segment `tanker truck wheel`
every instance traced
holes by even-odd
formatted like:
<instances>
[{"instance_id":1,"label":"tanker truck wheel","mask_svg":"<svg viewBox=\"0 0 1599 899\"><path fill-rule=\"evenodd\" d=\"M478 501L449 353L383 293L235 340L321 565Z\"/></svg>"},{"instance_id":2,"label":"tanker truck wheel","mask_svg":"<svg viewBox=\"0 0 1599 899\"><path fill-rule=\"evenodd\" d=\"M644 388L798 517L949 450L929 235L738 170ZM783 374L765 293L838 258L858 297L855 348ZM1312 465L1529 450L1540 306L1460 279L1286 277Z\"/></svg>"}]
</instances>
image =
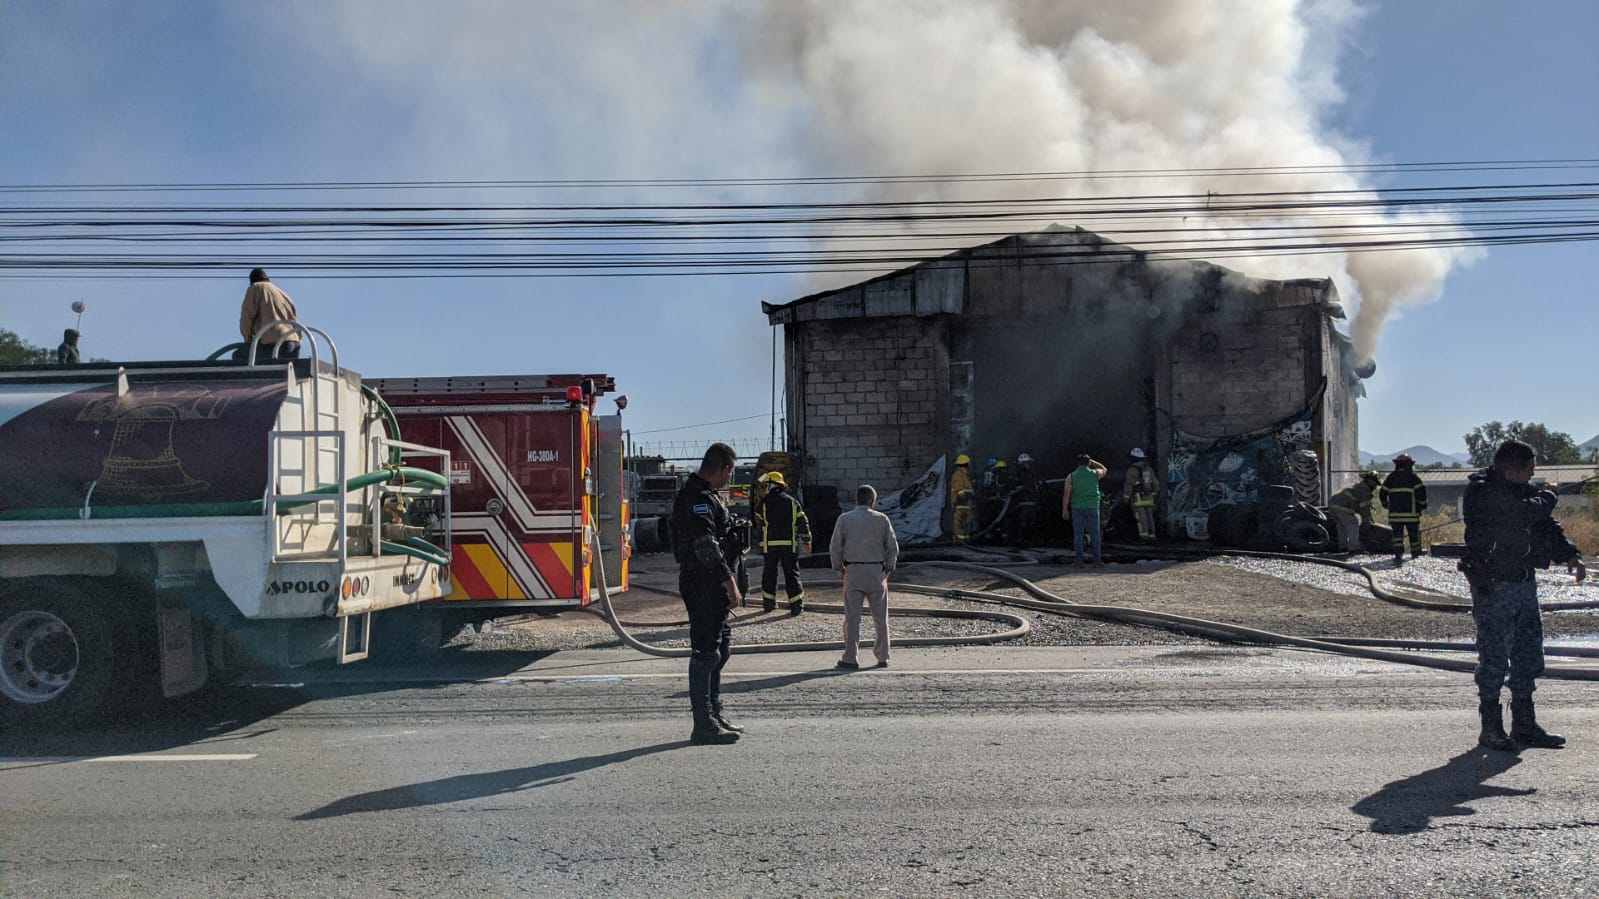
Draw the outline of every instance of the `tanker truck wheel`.
<instances>
[{"instance_id":1,"label":"tanker truck wheel","mask_svg":"<svg viewBox=\"0 0 1599 899\"><path fill-rule=\"evenodd\" d=\"M28 579L12 582L0 595L0 724L61 729L82 725L104 713L118 681L114 634L104 611L88 592L77 589L69 582L53 579Z\"/></svg>"}]
</instances>

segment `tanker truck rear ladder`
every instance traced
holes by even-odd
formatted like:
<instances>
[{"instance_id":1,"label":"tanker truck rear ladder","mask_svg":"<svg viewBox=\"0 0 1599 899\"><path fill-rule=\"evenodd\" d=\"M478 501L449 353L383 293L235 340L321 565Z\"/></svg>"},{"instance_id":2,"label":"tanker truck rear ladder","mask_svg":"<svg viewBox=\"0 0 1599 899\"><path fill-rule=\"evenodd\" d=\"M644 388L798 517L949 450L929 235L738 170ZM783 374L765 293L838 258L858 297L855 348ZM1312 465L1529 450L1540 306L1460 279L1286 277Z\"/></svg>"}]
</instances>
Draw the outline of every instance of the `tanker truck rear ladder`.
<instances>
[{"instance_id":1,"label":"tanker truck rear ladder","mask_svg":"<svg viewBox=\"0 0 1599 899\"><path fill-rule=\"evenodd\" d=\"M348 492L327 494L326 486L349 484L346 437L343 427L342 386L343 371L335 341L323 330L292 320L275 320L261 326L250 346L246 365L255 366L263 334L280 325L290 327L306 339L301 342L310 352L313 383L308 395L293 390L293 366L287 368L291 386L285 405L299 407L302 421L310 418L312 431L275 431L270 435L269 470L274 473L262 509L270 521L281 504L309 504L310 521L296 521L294 515L275 514L280 521L272 530L271 561L286 567L298 561L323 562L329 553L311 543L319 527L333 527L333 551L341 571L348 567L350 531L364 537L374 558L383 555L383 491L372 490L365 506L349 502ZM366 659L370 655L372 613L368 611L340 616L337 659L340 665ZM399 464L405 457L426 456L441 459L443 470L449 470L449 452L403 442L395 437L372 436L371 471ZM447 557L450 551L449 498L446 490L440 547ZM410 496L425 493L427 489L403 485L386 487L389 495ZM284 441L295 441L299 451L289 448L287 456L299 456L300 468L284 467ZM319 365L317 336L326 342L332 370ZM365 514L368 523L352 527L341 525L350 513ZM332 513L324 512L327 504L333 504ZM297 493L287 485L299 486Z\"/></svg>"}]
</instances>

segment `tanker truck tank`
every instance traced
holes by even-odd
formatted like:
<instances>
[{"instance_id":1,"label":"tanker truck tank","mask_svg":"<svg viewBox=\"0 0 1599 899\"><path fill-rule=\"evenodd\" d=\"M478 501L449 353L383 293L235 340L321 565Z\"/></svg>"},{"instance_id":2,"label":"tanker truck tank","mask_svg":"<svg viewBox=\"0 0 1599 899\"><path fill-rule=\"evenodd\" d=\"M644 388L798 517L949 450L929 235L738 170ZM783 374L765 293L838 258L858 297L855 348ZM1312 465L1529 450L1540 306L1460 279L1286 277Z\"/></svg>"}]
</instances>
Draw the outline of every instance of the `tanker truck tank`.
<instances>
[{"instance_id":1,"label":"tanker truck tank","mask_svg":"<svg viewBox=\"0 0 1599 899\"><path fill-rule=\"evenodd\" d=\"M0 367L0 724L71 725L114 711L136 691L176 696L202 687L212 672L240 664L282 666L327 659L350 662L367 656L375 615L448 593L450 548L446 451L401 442L392 414L355 372L342 368L331 340L315 329L300 326L311 358L244 364L214 361ZM446 512L416 527L402 511L411 504L435 504ZM127 673L151 671L150 684Z\"/></svg>"}]
</instances>

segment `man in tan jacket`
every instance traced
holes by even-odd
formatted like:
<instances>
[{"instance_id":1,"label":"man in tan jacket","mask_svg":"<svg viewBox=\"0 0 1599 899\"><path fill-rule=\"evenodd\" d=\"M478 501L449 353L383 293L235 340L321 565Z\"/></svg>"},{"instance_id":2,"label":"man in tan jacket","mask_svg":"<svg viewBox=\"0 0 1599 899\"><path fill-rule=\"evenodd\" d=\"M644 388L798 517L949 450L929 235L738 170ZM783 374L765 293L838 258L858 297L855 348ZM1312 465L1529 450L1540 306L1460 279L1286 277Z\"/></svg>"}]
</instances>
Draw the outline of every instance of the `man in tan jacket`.
<instances>
[{"instance_id":1,"label":"man in tan jacket","mask_svg":"<svg viewBox=\"0 0 1599 899\"><path fill-rule=\"evenodd\" d=\"M836 664L839 668L856 669L860 624L863 602L870 605L875 627L874 653L878 667L888 667L890 642L887 620L887 577L895 569L899 549L892 525L887 516L873 508L877 497L874 487L864 485L858 488L856 508L840 516L835 525L830 546L830 559L833 570L844 574L845 616L843 635L843 658Z\"/></svg>"},{"instance_id":2,"label":"man in tan jacket","mask_svg":"<svg viewBox=\"0 0 1599 899\"><path fill-rule=\"evenodd\" d=\"M247 359L249 349L248 344L262 327L274 321L297 321L296 309L290 297L270 281L264 270L257 267L250 272L250 284L245 294L241 308L239 330L247 345L234 355L236 359ZM273 346L281 339L278 349L278 359L298 359L300 348L299 333L289 325L279 324L267 329L258 339L257 359L272 359Z\"/></svg>"}]
</instances>

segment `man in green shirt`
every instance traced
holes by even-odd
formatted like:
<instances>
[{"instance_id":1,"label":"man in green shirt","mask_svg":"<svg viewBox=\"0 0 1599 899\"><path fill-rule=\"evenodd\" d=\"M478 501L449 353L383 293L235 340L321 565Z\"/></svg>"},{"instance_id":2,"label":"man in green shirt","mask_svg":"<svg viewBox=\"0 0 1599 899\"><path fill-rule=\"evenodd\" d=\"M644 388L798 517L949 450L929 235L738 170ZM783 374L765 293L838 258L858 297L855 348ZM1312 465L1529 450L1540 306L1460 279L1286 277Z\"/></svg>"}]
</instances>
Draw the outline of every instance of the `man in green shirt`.
<instances>
[{"instance_id":1,"label":"man in green shirt","mask_svg":"<svg viewBox=\"0 0 1599 899\"><path fill-rule=\"evenodd\" d=\"M1063 496L1062 517L1069 520L1072 526L1077 567L1084 566L1084 531L1090 534L1096 566L1103 567L1100 509L1101 501L1100 481L1108 469L1085 453L1078 456L1078 466L1066 479Z\"/></svg>"}]
</instances>

